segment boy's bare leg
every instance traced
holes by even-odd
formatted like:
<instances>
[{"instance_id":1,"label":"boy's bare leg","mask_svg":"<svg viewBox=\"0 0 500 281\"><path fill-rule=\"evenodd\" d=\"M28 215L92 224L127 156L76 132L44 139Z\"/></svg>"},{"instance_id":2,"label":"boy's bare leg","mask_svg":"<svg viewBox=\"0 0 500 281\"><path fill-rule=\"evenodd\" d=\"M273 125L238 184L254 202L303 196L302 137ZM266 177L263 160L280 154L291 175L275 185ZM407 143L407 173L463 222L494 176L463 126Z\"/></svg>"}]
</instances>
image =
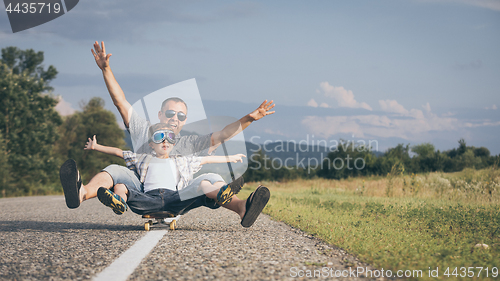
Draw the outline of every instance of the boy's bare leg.
<instances>
[{"instance_id":1,"label":"boy's bare leg","mask_svg":"<svg viewBox=\"0 0 500 281\"><path fill-rule=\"evenodd\" d=\"M128 205L126 203L127 198L128 190L125 184L116 184L114 187L114 192L110 191L109 188L102 187L98 188L97 195L96 195L101 203L102 203L106 206L111 208L116 214L120 215L124 213L128 209Z\"/></svg>"},{"instance_id":2,"label":"boy's bare leg","mask_svg":"<svg viewBox=\"0 0 500 281\"><path fill-rule=\"evenodd\" d=\"M114 193L118 195L124 199L126 201L127 201L128 195L128 189L127 189L125 184L116 184L114 187Z\"/></svg>"}]
</instances>

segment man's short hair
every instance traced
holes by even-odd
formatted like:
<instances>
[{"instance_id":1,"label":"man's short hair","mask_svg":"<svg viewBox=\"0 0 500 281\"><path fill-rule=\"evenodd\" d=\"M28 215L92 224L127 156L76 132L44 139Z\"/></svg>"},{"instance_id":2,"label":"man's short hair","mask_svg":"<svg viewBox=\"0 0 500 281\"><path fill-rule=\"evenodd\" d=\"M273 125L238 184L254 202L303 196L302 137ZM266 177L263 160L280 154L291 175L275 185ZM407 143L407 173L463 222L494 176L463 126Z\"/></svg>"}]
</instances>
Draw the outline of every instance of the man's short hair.
<instances>
[{"instance_id":1,"label":"man's short hair","mask_svg":"<svg viewBox=\"0 0 500 281\"><path fill-rule=\"evenodd\" d=\"M165 105L166 104L170 101L172 101L178 103L183 103L185 106L187 111L188 107L187 104L180 98L176 97L172 97L170 98L169 98L163 101L161 108L162 110Z\"/></svg>"}]
</instances>

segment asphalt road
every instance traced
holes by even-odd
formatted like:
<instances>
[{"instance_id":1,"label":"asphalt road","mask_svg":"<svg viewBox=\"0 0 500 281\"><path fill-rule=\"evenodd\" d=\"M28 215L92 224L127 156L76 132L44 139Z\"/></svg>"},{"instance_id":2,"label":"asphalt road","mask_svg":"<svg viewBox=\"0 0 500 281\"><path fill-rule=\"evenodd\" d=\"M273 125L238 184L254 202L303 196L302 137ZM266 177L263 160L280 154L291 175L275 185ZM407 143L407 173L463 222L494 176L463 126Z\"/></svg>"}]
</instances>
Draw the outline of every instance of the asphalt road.
<instances>
[{"instance_id":1,"label":"asphalt road","mask_svg":"<svg viewBox=\"0 0 500 281\"><path fill-rule=\"evenodd\" d=\"M305 234L282 223L273 221L267 215L261 215L253 227L246 229L240 226L238 216L222 208L215 210L199 208L183 216L178 223L178 229L166 232L154 247L133 270L127 280L271 280L298 279L317 280L313 274L331 277L348 274L349 267L354 268L367 266L342 250ZM129 211L119 217L95 199L84 202L79 208L71 210L66 207L63 196L44 196L39 197L5 198L0 200L0 280L71 280L92 279L109 266L131 247L148 234L143 228L145 219Z\"/></svg>"}]
</instances>

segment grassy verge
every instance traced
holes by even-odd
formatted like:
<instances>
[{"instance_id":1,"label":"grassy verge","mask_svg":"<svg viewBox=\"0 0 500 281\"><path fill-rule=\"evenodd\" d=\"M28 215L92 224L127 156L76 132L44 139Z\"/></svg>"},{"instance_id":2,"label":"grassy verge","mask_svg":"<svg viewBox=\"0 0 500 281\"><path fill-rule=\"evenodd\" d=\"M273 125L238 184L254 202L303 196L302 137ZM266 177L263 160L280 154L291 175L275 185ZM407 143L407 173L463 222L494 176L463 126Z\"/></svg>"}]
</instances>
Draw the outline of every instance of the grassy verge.
<instances>
[{"instance_id":1,"label":"grassy verge","mask_svg":"<svg viewBox=\"0 0 500 281\"><path fill-rule=\"evenodd\" d=\"M421 271L422 279L437 279L429 277L429 271L438 268L438 279L460 279L461 275L470 280L482 280L494 277L500 278L498 270L500 266L500 236L499 179L497 171L465 171L457 174L443 174L437 173L417 176L413 175L403 176L391 175L381 178L352 179L339 181L319 180L301 180L285 183L262 183L270 188L273 197L264 211L275 219L299 228L328 242L343 248L378 268L390 269L394 274L399 270ZM243 193L249 194L255 184L247 184ZM487 248L475 246L479 244L486 244ZM482 271L475 267L483 267Z\"/></svg>"}]
</instances>

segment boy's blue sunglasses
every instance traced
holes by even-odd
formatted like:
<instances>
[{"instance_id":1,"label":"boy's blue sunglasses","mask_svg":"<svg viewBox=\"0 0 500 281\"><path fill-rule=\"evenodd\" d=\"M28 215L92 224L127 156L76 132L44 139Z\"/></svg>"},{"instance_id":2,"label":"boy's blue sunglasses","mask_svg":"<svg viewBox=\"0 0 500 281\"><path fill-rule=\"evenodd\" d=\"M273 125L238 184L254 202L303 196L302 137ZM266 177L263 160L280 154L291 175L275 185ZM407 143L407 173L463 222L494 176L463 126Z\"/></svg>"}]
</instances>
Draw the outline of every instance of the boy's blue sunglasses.
<instances>
[{"instance_id":1,"label":"boy's blue sunglasses","mask_svg":"<svg viewBox=\"0 0 500 281\"><path fill-rule=\"evenodd\" d=\"M153 142L158 144L163 142L165 140L172 144L175 144L175 134L173 131L169 130L158 130L152 135L151 139Z\"/></svg>"}]
</instances>

